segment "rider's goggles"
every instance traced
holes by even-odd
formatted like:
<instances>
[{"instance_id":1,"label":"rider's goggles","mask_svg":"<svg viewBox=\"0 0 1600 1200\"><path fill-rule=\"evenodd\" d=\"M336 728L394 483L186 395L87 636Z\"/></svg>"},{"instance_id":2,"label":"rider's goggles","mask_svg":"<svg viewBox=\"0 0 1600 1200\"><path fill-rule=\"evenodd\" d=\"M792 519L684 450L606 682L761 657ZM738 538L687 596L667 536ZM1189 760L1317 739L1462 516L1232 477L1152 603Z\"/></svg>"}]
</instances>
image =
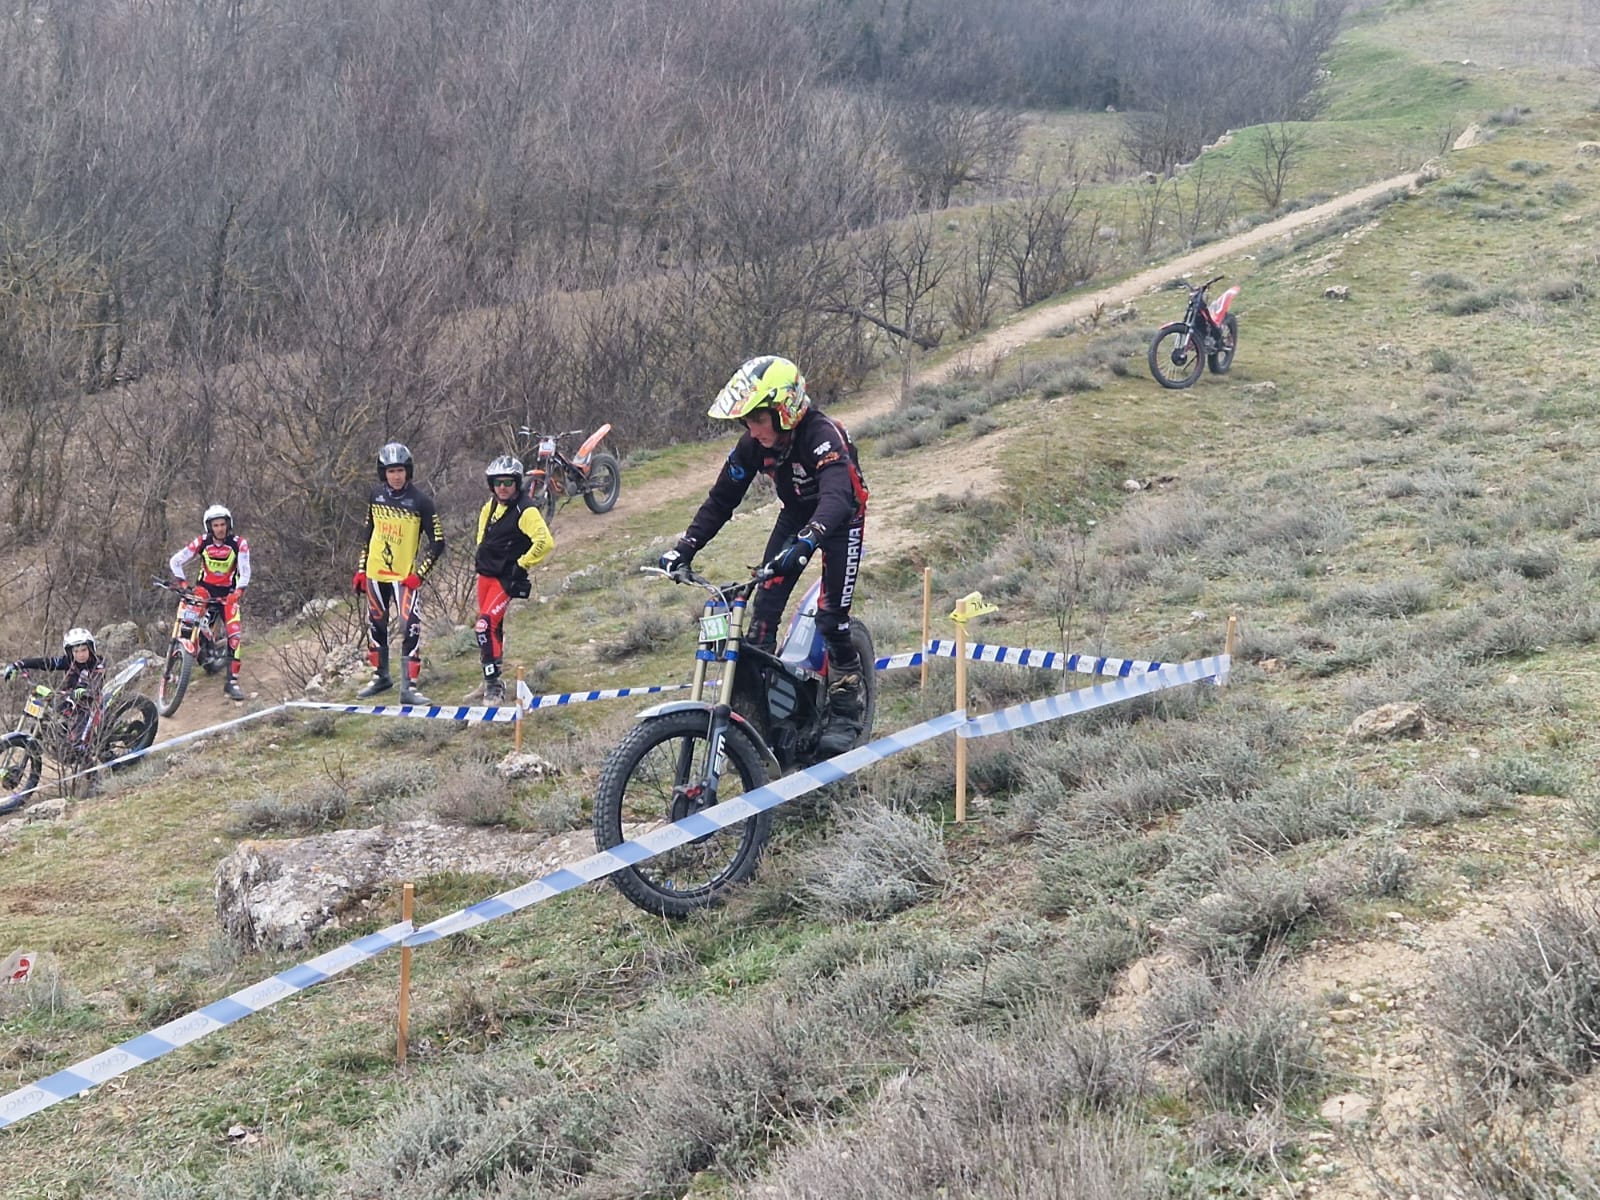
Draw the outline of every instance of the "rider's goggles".
<instances>
[{"instance_id":1,"label":"rider's goggles","mask_svg":"<svg viewBox=\"0 0 1600 1200\"><path fill-rule=\"evenodd\" d=\"M504 477L502 478L495 478L492 482L492 486L497 488L502 487L517 487L519 481L513 477Z\"/></svg>"}]
</instances>

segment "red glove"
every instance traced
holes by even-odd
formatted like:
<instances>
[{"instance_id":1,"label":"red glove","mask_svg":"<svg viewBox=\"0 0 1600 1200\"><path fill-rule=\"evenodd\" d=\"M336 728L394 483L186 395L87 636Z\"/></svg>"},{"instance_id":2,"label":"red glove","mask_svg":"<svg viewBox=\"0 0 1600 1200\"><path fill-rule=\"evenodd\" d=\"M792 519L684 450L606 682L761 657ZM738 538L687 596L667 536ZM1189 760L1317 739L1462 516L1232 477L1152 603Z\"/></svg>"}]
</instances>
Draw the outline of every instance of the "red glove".
<instances>
[{"instance_id":1,"label":"red glove","mask_svg":"<svg viewBox=\"0 0 1600 1200\"><path fill-rule=\"evenodd\" d=\"M407 575L403 581L403 586L410 590L415 590L419 588L422 581L419 575L413 572Z\"/></svg>"},{"instance_id":2,"label":"red glove","mask_svg":"<svg viewBox=\"0 0 1600 1200\"><path fill-rule=\"evenodd\" d=\"M367 589L367 578L366 573L362 570L358 570L353 577L353 587L356 592L365 592Z\"/></svg>"}]
</instances>

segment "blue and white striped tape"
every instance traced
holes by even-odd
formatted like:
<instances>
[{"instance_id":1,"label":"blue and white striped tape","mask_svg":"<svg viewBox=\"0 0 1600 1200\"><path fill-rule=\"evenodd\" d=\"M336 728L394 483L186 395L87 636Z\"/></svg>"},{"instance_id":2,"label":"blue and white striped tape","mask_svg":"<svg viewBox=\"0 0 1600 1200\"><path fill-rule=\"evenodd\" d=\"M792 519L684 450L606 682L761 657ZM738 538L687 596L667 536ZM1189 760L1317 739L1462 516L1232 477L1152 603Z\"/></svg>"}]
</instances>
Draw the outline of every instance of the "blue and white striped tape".
<instances>
[{"instance_id":1,"label":"blue and white striped tape","mask_svg":"<svg viewBox=\"0 0 1600 1200\"><path fill-rule=\"evenodd\" d=\"M1148 661L991 645L971 642L965 649L965 657L970 660L1104 676L1125 677L1158 669L1164 665L1157 661ZM875 660L875 668L880 671L919 666L928 658L956 658L954 640L934 639L926 649L882 657Z\"/></svg>"},{"instance_id":2,"label":"blue and white striped tape","mask_svg":"<svg viewBox=\"0 0 1600 1200\"><path fill-rule=\"evenodd\" d=\"M599 700L654 694L686 689L692 686L687 683L552 694L534 696L524 683L518 682L518 696L523 708L530 711L539 708L563 706Z\"/></svg>"},{"instance_id":3,"label":"blue and white striped tape","mask_svg":"<svg viewBox=\"0 0 1600 1200\"><path fill-rule=\"evenodd\" d=\"M961 712L948 713L887 736L572 864L417 928L403 921L314 958L0 1098L0 1129L90 1089L400 945L420 946L483 924L599 879L845 778L900 751L954 730L961 736L984 736L1114 704L1134 696L1211 678L1226 678L1230 663L1226 655L1195 662L1173 664L1155 671L1017 706L968 721Z\"/></svg>"},{"instance_id":4,"label":"blue and white striped tape","mask_svg":"<svg viewBox=\"0 0 1600 1200\"><path fill-rule=\"evenodd\" d=\"M335 712L483 723L514 722L520 717L517 705L479 706L418 705L402 704L372 705L306 701L288 701L286 707L322 710Z\"/></svg>"}]
</instances>

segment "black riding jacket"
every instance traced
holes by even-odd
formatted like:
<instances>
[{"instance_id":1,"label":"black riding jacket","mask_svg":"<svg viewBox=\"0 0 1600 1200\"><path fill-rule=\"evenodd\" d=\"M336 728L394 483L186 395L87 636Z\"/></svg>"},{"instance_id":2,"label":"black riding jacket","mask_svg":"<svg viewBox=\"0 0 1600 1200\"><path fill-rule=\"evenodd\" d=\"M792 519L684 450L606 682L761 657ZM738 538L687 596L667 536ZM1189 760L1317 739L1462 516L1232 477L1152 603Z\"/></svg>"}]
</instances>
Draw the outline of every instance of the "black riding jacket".
<instances>
[{"instance_id":1,"label":"black riding jacket","mask_svg":"<svg viewBox=\"0 0 1600 1200\"><path fill-rule=\"evenodd\" d=\"M730 452L717 478L682 538L696 549L704 546L729 520L747 492L757 472L770 476L786 514L798 524L810 525L818 540L845 529L863 518L869 493L859 468L856 449L842 425L815 408L809 408L788 436L787 442L768 450L746 431Z\"/></svg>"}]
</instances>

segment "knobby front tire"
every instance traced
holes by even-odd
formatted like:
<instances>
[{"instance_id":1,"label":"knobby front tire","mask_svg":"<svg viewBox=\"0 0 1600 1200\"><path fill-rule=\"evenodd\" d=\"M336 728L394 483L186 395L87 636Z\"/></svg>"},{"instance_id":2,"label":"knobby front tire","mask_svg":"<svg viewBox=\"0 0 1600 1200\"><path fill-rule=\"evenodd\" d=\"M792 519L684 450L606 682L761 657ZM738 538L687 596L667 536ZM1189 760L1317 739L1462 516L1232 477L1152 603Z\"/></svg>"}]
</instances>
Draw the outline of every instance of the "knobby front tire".
<instances>
[{"instance_id":1,"label":"knobby front tire","mask_svg":"<svg viewBox=\"0 0 1600 1200\"><path fill-rule=\"evenodd\" d=\"M163 672L158 685L157 704L159 715L169 717L175 714L181 704L191 679L195 664L193 656L178 643L174 642L163 665Z\"/></svg>"},{"instance_id":2,"label":"knobby front tire","mask_svg":"<svg viewBox=\"0 0 1600 1200\"><path fill-rule=\"evenodd\" d=\"M106 762L135 751L146 750L154 743L158 730L158 707L154 701L140 693L121 696L106 714L99 746L99 761ZM116 772L133 765L137 759L117 764L112 768Z\"/></svg>"},{"instance_id":3,"label":"knobby front tire","mask_svg":"<svg viewBox=\"0 0 1600 1200\"><path fill-rule=\"evenodd\" d=\"M693 807L681 799L675 801L675 790L702 778L708 746L709 714L702 710L686 710L650 719L634 727L606 758L594 806L593 827L597 849L605 850L691 814ZM711 833L614 874L609 878L628 900L646 912L678 919L722 902L730 889L752 877L772 827L768 811L737 824ZM731 724L724 739L723 772L719 780L719 803L767 784L767 768L755 743L741 727Z\"/></svg>"},{"instance_id":4,"label":"knobby front tire","mask_svg":"<svg viewBox=\"0 0 1600 1200\"><path fill-rule=\"evenodd\" d=\"M1200 376L1205 366L1205 358L1200 349L1198 341L1188 326L1181 322L1167 324L1160 328L1151 343L1148 354L1148 365L1153 378L1164 388L1181 389L1191 386Z\"/></svg>"},{"instance_id":5,"label":"knobby front tire","mask_svg":"<svg viewBox=\"0 0 1600 1200\"><path fill-rule=\"evenodd\" d=\"M19 731L11 731L0 737L0 812L7 812L20 807L26 802L27 794L37 787L42 770L42 751L37 740L29 734Z\"/></svg>"}]
</instances>

